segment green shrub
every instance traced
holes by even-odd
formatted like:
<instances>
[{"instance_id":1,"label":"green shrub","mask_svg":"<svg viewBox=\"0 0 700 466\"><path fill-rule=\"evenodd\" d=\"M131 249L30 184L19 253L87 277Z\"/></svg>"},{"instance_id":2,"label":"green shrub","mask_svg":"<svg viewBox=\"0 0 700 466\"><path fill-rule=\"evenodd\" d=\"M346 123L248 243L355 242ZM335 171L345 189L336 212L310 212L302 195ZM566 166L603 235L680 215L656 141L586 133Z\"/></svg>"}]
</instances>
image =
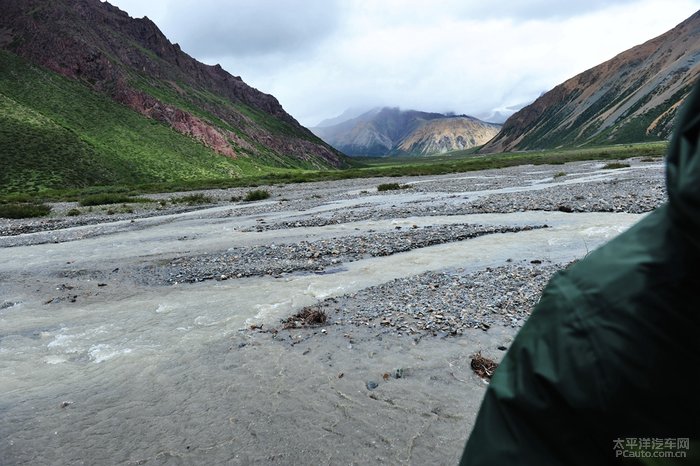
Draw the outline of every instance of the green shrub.
<instances>
[{"instance_id":1,"label":"green shrub","mask_svg":"<svg viewBox=\"0 0 700 466\"><path fill-rule=\"evenodd\" d=\"M51 211L51 207L45 204L25 203L12 203L8 204L0 204L0 217L5 218L11 218L15 219L40 217L48 215Z\"/></svg>"},{"instance_id":2,"label":"green shrub","mask_svg":"<svg viewBox=\"0 0 700 466\"><path fill-rule=\"evenodd\" d=\"M377 191L382 191L395 190L406 189L410 187L411 186L405 185L401 185L397 183L384 183L386 184L381 184L377 186Z\"/></svg>"},{"instance_id":3,"label":"green shrub","mask_svg":"<svg viewBox=\"0 0 700 466\"><path fill-rule=\"evenodd\" d=\"M553 175L553 178L557 178L566 176L567 174L565 172L561 171Z\"/></svg>"},{"instance_id":4,"label":"green shrub","mask_svg":"<svg viewBox=\"0 0 700 466\"><path fill-rule=\"evenodd\" d=\"M3 201L10 203L33 203L34 199L31 195L22 193L16 193L3 196Z\"/></svg>"},{"instance_id":5,"label":"green shrub","mask_svg":"<svg viewBox=\"0 0 700 466\"><path fill-rule=\"evenodd\" d=\"M72 208L65 214L68 216L77 216L81 215L81 211L80 210L76 208Z\"/></svg>"},{"instance_id":6,"label":"green shrub","mask_svg":"<svg viewBox=\"0 0 700 466\"><path fill-rule=\"evenodd\" d=\"M176 198L171 199L171 203L183 203L189 205L196 205L209 204L215 202L212 198L201 193L187 195Z\"/></svg>"},{"instance_id":7,"label":"green shrub","mask_svg":"<svg viewBox=\"0 0 700 466\"><path fill-rule=\"evenodd\" d=\"M610 162L605 165L604 165L603 169L614 169L627 168L631 166L627 163L614 162Z\"/></svg>"},{"instance_id":8,"label":"green shrub","mask_svg":"<svg viewBox=\"0 0 700 466\"><path fill-rule=\"evenodd\" d=\"M248 202L262 200L266 199L270 197L270 193L268 191L264 190L254 190L249 192L248 192L243 199L244 201Z\"/></svg>"},{"instance_id":9,"label":"green shrub","mask_svg":"<svg viewBox=\"0 0 700 466\"><path fill-rule=\"evenodd\" d=\"M151 202L147 199L141 198L134 198L124 194L112 193L102 193L98 194L94 194L83 197L79 201L79 205L84 206L90 206L105 205L123 203L146 202Z\"/></svg>"}]
</instances>

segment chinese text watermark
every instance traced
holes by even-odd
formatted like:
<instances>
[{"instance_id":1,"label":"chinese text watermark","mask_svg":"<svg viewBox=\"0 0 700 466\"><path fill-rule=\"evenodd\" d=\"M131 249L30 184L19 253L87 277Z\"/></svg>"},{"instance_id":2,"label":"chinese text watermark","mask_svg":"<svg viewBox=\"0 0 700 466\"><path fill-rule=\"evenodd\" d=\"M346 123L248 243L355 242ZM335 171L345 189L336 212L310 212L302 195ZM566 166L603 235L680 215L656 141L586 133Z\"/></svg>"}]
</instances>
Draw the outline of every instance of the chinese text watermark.
<instances>
[{"instance_id":1,"label":"chinese text watermark","mask_svg":"<svg viewBox=\"0 0 700 466\"><path fill-rule=\"evenodd\" d=\"M622 458L686 458L690 447L690 443L689 438L652 438L629 437L613 439L613 449L615 453L615 457Z\"/></svg>"}]
</instances>

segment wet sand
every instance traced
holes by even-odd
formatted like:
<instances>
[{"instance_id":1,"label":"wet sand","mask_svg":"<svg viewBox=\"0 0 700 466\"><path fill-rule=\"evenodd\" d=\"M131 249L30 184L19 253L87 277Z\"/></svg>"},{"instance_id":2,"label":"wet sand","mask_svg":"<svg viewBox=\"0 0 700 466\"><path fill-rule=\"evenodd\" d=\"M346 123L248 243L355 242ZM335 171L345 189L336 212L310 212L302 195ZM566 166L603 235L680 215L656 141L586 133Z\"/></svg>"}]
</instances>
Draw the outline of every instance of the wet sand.
<instances>
[{"instance_id":1,"label":"wet sand","mask_svg":"<svg viewBox=\"0 0 700 466\"><path fill-rule=\"evenodd\" d=\"M174 208L109 215L98 210L78 218L59 215L75 206L56 205L57 216L47 221L0 221L0 343L0 457L3 464L454 464L459 457L487 384L470 370L470 357L477 352L500 360L549 275L620 232L664 200L662 164L634 161L629 169L605 170L596 162L508 169L428 178L377 179L269 187L271 200L254 203L231 202L241 191L211 191L212 204L195 209ZM285 329L282 321L308 305L325 311L329 320L321 327ZM399 192L377 193L376 185L389 181L412 186Z\"/></svg>"}]
</instances>

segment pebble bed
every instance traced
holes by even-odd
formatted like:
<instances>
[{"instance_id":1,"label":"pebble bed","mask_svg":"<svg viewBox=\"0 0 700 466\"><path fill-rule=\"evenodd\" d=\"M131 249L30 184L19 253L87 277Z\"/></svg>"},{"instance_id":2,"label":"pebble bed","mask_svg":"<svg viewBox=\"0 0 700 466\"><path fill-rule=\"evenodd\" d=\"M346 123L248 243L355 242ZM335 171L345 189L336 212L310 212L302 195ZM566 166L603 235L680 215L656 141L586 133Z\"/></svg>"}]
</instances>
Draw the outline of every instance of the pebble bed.
<instances>
[{"instance_id":1,"label":"pebble bed","mask_svg":"<svg viewBox=\"0 0 700 466\"><path fill-rule=\"evenodd\" d=\"M398 218L412 216L453 215L465 215L479 213L508 213L525 211L602 212L646 213L651 211L666 202L666 193L662 180L658 179L639 179L558 186L539 190L481 196L473 200L468 200L468 193L463 193L464 199L454 194L449 202L444 201L417 203L409 207L402 205L390 205L379 208L364 206L354 210L334 212L330 215L316 215L291 222L262 223L243 231L260 231L302 227L322 226L360 221Z\"/></svg>"},{"instance_id":2,"label":"pebble bed","mask_svg":"<svg viewBox=\"0 0 700 466\"><path fill-rule=\"evenodd\" d=\"M404 228L399 227L390 233L373 232L356 236L340 237L313 242L303 241L286 244L276 244L245 248L233 248L221 253L175 258L166 264L144 268L137 275L148 285L160 285L180 283L193 283L208 280L220 280L265 275L278 275L297 272L308 272L321 273L345 263L372 257L385 256L434 245L465 240L489 234L523 231L547 227L543 225L519 227L489 226L461 224Z\"/></svg>"},{"instance_id":3,"label":"pebble bed","mask_svg":"<svg viewBox=\"0 0 700 466\"><path fill-rule=\"evenodd\" d=\"M318 307L328 315L330 324L372 328L384 333L419 337L429 335L442 337L460 335L468 328L478 328L486 331L495 324L518 329L529 316L544 287L552 276L565 266L560 264L543 263L534 259L532 263L510 264L471 273L460 270L429 272L412 277L398 279L337 298L329 298L321 302Z\"/></svg>"}]
</instances>

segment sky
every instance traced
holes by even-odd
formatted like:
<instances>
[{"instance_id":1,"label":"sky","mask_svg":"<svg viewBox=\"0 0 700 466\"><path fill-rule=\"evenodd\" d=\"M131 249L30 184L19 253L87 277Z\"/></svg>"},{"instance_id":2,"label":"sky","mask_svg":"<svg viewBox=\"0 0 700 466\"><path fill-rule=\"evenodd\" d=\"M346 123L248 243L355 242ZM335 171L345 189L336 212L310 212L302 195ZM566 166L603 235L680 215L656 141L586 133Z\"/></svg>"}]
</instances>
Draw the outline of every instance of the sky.
<instances>
[{"instance_id":1,"label":"sky","mask_svg":"<svg viewBox=\"0 0 700 466\"><path fill-rule=\"evenodd\" d=\"M184 52L210 65L217 64L255 88L275 96L289 113L308 128L349 109L359 111L381 106L472 115L490 121L501 120L560 83L632 47L664 33L700 9L700 0L504 0L489 2L482 0L197 0L109 0L135 18L149 16L173 43L179 43Z\"/></svg>"}]
</instances>

